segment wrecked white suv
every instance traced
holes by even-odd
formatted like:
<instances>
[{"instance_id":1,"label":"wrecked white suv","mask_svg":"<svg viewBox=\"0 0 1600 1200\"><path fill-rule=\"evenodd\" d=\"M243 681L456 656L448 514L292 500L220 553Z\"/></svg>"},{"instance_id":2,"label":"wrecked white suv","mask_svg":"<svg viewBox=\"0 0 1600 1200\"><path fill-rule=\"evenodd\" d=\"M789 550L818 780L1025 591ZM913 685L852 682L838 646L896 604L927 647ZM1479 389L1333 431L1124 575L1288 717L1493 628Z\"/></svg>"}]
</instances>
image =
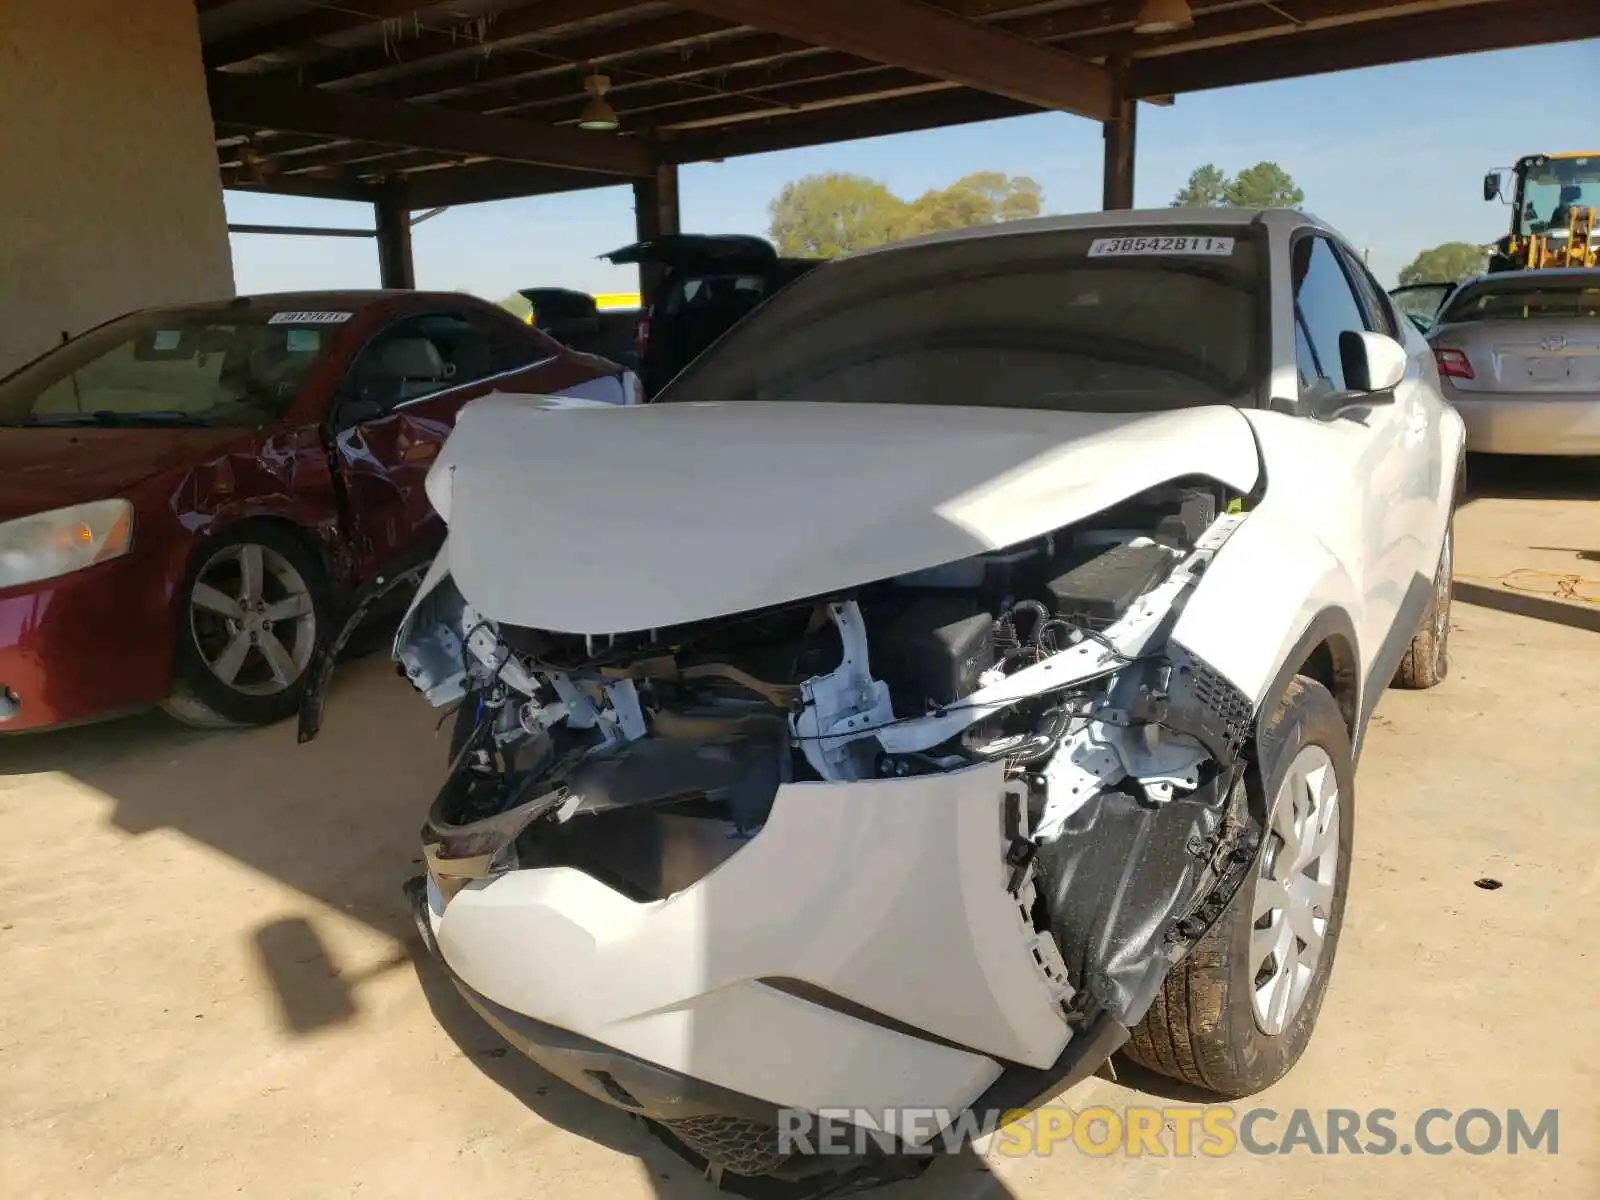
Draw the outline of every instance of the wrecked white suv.
<instances>
[{"instance_id":1,"label":"wrecked white suv","mask_svg":"<svg viewBox=\"0 0 1600 1200\"><path fill-rule=\"evenodd\" d=\"M1299 212L1169 211L1044 219L923 239L829 263L788 288L725 337L645 408L547 406L492 395L467 407L427 483L450 537L422 581L395 648L407 675L435 706L461 705L449 778L424 826L427 874L410 889L423 935L475 1008L522 1052L591 1096L639 1115L723 1180L778 1175L818 1194L910 1174L941 1121L896 1127L896 1113L932 1111L970 1131L1088 1075L1115 1051L1222 1097L1249 1094L1283 1075L1308 1043L1335 957L1351 860L1355 763L1373 707L1390 681L1426 688L1446 674L1452 510L1461 476L1462 423L1440 399L1432 353L1337 234ZM891 1147L843 1158L795 1152L793 1115L842 1112L890 1132Z\"/></svg>"}]
</instances>

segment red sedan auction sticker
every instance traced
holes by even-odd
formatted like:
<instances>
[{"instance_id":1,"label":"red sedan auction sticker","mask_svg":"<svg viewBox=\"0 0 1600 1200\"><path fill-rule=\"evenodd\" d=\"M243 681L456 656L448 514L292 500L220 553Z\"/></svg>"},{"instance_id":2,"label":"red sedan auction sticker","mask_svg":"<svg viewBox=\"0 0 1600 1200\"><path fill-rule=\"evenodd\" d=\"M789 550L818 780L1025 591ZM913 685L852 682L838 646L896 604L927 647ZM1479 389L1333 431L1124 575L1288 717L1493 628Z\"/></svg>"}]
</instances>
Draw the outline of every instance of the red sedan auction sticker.
<instances>
[{"instance_id":1,"label":"red sedan auction sticker","mask_svg":"<svg viewBox=\"0 0 1600 1200\"><path fill-rule=\"evenodd\" d=\"M286 311L273 314L268 320L268 324L339 324L351 320L353 312L334 312Z\"/></svg>"},{"instance_id":2,"label":"red sedan auction sticker","mask_svg":"<svg viewBox=\"0 0 1600 1200\"><path fill-rule=\"evenodd\" d=\"M1168 236L1106 237L1093 240L1088 251L1088 258L1124 256L1173 255L1229 256L1233 253L1235 241L1232 237L1177 235Z\"/></svg>"}]
</instances>

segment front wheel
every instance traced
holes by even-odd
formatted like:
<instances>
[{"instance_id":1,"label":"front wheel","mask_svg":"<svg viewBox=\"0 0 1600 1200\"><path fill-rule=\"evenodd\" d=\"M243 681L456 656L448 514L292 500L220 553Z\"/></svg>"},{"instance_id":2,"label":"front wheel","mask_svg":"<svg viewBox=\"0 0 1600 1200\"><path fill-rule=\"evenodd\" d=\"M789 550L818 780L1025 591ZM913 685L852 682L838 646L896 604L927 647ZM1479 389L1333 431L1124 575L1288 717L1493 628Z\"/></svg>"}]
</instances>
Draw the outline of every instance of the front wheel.
<instances>
[{"instance_id":1,"label":"front wheel","mask_svg":"<svg viewBox=\"0 0 1600 1200\"><path fill-rule=\"evenodd\" d=\"M174 690L163 706L169 714L188 725L215 728L271 724L295 713L308 678L311 662L330 609L325 575L318 560L293 534L273 526L257 525L231 532L204 549L186 579L185 602L178 619Z\"/></svg>"},{"instance_id":2,"label":"front wheel","mask_svg":"<svg viewBox=\"0 0 1600 1200\"><path fill-rule=\"evenodd\" d=\"M1353 837L1353 769L1349 734L1337 702L1320 683L1297 675L1259 737L1262 792L1270 806L1257 868L1212 928L1170 974L1149 1013L1132 1032L1123 1052L1139 1065L1226 1098L1244 1097L1267 1087L1288 1073L1308 1044L1325 994L1342 926Z\"/></svg>"}]
</instances>

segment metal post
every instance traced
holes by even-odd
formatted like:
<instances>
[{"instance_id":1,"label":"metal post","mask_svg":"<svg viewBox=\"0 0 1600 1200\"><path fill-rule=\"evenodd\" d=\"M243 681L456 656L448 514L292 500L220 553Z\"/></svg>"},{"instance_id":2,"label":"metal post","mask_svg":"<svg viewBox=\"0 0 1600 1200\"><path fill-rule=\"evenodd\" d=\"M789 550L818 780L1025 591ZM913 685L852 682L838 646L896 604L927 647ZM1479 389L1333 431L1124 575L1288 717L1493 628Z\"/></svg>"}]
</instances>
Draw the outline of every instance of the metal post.
<instances>
[{"instance_id":1,"label":"metal post","mask_svg":"<svg viewBox=\"0 0 1600 1200\"><path fill-rule=\"evenodd\" d=\"M1118 84L1114 98L1111 118L1103 123L1103 134L1105 141L1103 189L1103 210L1132 209L1134 202L1134 184L1137 102L1127 97L1121 85L1122 71L1117 71Z\"/></svg>"},{"instance_id":2,"label":"metal post","mask_svg":"<svg viewBox=\"0 0 1600 1200\"><path fill-rule=\"evenodd\" d=\"M416 285L412 250L410 213L403 191L398 187L385 187L383 194L374 203L381 287L393 289L414 289Z\"/></svg>"},{"instance_id":3,"label":"metal post","mask_svg":"<svg viewBox=\"0 0 1600 1200\"><path fill-rule=\"evenodd\" d=\"M652 175L633 180L637 240L645 241L681 231L677 164L673 163L657 163ZM660 277L660 267L653 264L640 264L640 291L647 304Z\"/></svg>"}]
</instances>

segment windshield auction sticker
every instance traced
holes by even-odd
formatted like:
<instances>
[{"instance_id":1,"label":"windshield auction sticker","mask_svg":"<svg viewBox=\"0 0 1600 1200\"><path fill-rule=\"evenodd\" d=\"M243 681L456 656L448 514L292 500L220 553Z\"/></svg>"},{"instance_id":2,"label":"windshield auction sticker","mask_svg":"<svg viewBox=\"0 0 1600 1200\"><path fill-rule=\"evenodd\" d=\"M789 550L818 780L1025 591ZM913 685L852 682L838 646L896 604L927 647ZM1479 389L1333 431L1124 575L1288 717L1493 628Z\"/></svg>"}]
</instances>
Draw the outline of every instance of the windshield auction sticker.
<instances>
[{"instance_id":1,"label":"windshield auction sticker","mask_svg":"<svg viewBox=\"0 0 1600 1200\"><path fill-rule=\"evenodd\" d=\"M341 324L351 319L353 312L331 312L286 311L273 314L267 323L274 325L285 324L304 325L315 324Z\"/></svg>"},{"instance_id":2,"label":"windshield auction sticker","mask_svg":"<svg viewBox=\"0 0 1600 1200\"><path fill-rule=\"evenodd\" d=\"M1228 237L1185 235L1169 236L1108 237L1093 239L1088 250L1088 258L1130 256L1173 255L1228 256L1233 255L1235 239Z\"/></svg>"}]
</instances>

